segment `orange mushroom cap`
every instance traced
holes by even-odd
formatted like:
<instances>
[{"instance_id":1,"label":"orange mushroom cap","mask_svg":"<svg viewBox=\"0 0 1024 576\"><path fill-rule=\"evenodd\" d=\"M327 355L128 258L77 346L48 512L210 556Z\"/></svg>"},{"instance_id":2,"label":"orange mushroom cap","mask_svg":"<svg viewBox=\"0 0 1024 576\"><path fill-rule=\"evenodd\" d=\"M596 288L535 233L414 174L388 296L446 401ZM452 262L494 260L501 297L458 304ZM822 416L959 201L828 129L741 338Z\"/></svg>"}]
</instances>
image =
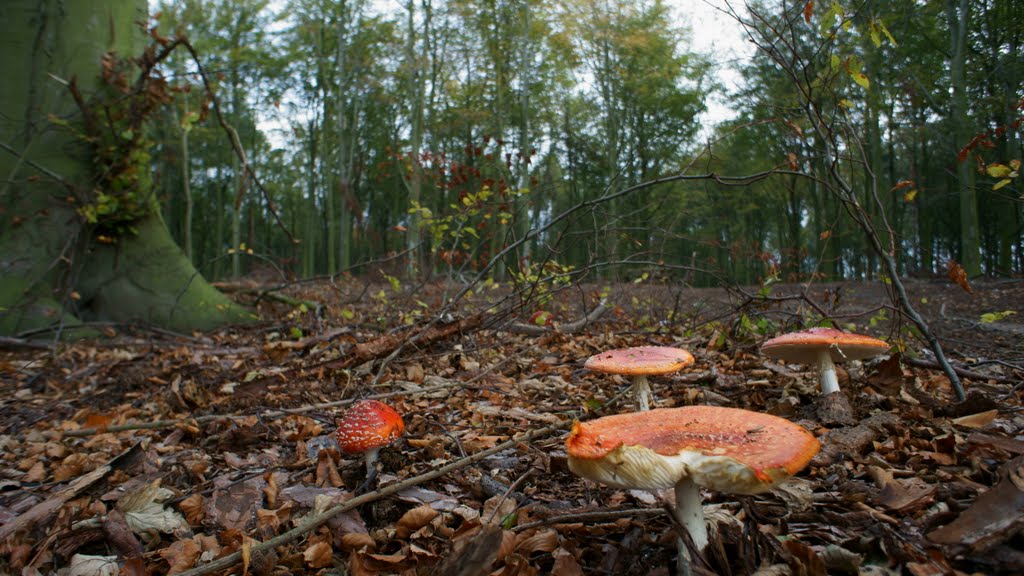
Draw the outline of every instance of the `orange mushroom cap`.
<instances>
[{"instance_id":1,"label":"orange mushroom cap","mask_svg":"<svg viewBox=\"0 0 1024 576\"><path fill-rule=\"evenodd\" d=\"M616 349L593 355L585 363L585 367L592 370L610 373L628 375L656 375L674 372L694 363L694 357L687 351L679 348L658 346L641 346L628 348Z\"/></svg>"},{"instance_id":2,"label":"orange mushroom cap","mask_svg":"<svg viewBox=\"0 0 1024 576\"><path fill-rule=\"evenodd\" d=\"M376 400L362 400L352 405L339 422L336 435L340 449L347 454L355 454L377 449L392 443L404 433L404 423L400 415L388 405Z\"/></svg>"},{"instance_id":3,"label":"orange mushroom cap","mask_svg":"<svg viewBox=\"0 0 1024 576\"><path fill-rule=\"evenodd\" d=\"M566 442L570 468L579 475L616 487L649 489L670 488L685 477L710 489L736 493L758 493L804 468L821 447L817 439L802 427L779 417L740 409L709 406L688 406L609 416L584 423L576 422Z\"/></svg>"},{"instance_id":4,"label":"orange mushroom cap","mask_svg":"<svg viewBox=\"0 0 1024 576\"><path fill-rule=\"evenodd\" d=\"M818 327L804 331L786 334L768 340L761 346L761 351L770 356L788 361L802 364L815 363L817 351L828 347L833 362L864 359L877 355L887 350L889 346L886 342L869 336L849 333L832 328Z\"/></svg>"}]
</instances>

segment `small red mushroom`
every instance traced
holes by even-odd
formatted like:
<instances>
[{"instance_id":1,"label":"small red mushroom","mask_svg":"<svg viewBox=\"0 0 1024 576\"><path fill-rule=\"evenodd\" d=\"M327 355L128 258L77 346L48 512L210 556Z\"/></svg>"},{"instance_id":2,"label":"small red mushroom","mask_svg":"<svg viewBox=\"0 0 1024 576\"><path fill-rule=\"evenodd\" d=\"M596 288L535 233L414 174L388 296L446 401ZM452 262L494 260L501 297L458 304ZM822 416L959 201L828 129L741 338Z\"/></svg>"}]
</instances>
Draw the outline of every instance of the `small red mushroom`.
<instances>
[{"instance_id":1,"label":"small red mushroom","mask_svg":"<svg viewBox=\"0 0 1024 576\"><path fill-rule=\"evenodd\" d=\"M385 403L375 400L362 400L352 405L339 422L336 434L340 450L351 455L362 453L365 458L367 473L366 486L377 476L375 464L380 449L394 442L404 433L404 423L399 413Z\"/></svg>"}]
</instances>

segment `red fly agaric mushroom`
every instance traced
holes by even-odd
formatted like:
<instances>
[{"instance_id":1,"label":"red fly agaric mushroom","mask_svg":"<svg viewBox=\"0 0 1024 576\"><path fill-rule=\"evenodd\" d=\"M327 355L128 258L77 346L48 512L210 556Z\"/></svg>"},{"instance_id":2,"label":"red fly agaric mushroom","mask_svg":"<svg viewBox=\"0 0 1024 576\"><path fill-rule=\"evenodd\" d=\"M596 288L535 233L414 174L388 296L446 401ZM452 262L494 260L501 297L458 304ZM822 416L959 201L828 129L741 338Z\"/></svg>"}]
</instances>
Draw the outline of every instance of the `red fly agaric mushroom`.
<instances>
[{"instance_id":1,"label":"red fly agaric mushroom","mask_svg":"<svg viewBox=\"0 0 1024 576\"><path fill-rule=\"evenodd\" d=\"M602 417L585 423L575 422L567 440L568 467L579 476L618 488L654 490L674 488L676 500L674 516L690 535L698 551L709 543L699 491L701 486L721 492L751 494L765 491L802 469L821 448L817 439L802 427L779 417L740 409L710 406L686 406Z\"/></svg>"},{"instance_id":2,"label":"red fly agaric mushroom","mask_svg":"<svg viewBox=\"0 0 1024 576\"><path fill-rule=\"evenodd\" d=\"M364 453L367 471L367 486L376 475L375 464L380 448L389 445L399 438L404 432L404 423L400 415L388 405L376 400L361 400L352 405L339 422L336 434L340 450L350 455Z\"/></svg>"},{"instance_id":3,"label":"red fly agaric mushroom","mask_svg":"<svg viewBox=\"0 0 1024 576\"><path fill-rule=\"evenodd\" d=\"M639 410L644 411L649 410L650 388L647 375L657 375L675 372L693 363L695 358L687 351L679 348L656 346L643 346L613 350L593 355L585 363L585 367L592 370L608 373L632 376L632 387Z\"/></svg>"},{"instance_id":4,"label":"red fly agaric mushroom","mask_svg":"<svg viewBox=\"0 0 1024 576\"><path fill-rule=\"evenodd\" d=\"M769 356L795 363L818 366L822 396L840 391L834 363L873 357L887 350L889 346L886 342L869 336L848 333L832 328L820 327L783 335L767 340L761 347L761 352Z\"/></svg>"}]
</instances>

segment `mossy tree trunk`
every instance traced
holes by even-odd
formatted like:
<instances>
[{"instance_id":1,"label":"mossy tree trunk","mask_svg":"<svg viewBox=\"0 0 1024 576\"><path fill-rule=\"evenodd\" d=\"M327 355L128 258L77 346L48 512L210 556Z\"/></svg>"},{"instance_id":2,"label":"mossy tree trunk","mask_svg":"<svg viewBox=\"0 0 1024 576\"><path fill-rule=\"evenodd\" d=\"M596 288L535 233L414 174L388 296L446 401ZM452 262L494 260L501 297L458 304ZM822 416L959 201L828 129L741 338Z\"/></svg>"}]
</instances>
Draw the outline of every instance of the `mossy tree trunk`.
<instances>
[{"instance_id":1,"label":"mossy tree trunk","mask_svg":"<svg viewBox=\"0 0 1024 576\"><path fill-rule=\"evenodd\" d=\"M0 225L0 335L71 333L84 321L142 322L180 331L211 328L223 323L246 319L252 316L211 287L197 272L170 235L160 215L148 175L137 177L135 216L125 223L121 233L101 233L83 219L80 209L104 193L116 198L120 191L102 189L104 165L98 161L95 147L86 141L82 112L68 87L75 84L85 102L105 87L100 77L105 54L111 52L123 59L141 54L145 35L135 23L146 20L146 0L112 0L108 2L67 2L52 0L9 0L0 4L0 68L6 72L0 87Z\"/></svg>"}]
</instances>

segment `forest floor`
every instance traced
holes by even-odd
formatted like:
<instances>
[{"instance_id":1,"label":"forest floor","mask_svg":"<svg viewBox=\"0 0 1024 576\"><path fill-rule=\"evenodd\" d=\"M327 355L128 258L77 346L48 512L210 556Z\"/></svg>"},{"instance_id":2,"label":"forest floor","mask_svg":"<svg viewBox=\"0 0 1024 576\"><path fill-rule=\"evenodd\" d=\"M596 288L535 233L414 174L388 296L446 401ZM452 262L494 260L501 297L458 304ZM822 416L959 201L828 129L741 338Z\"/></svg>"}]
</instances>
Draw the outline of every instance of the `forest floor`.
<instances>
[{"instance_id":1,"label":"forest floor","mask_svg":"<svg viewBox=\"0 0 1024 576\"><path fill-rule=\"evenodd\" d=\"M948 281L909 280L910 295L963 375L968 400L958 402L944 374L932 366L926 345L891 308L884 283L773 285L769 301L738 290L686 288L669 284L572 287L544 304L555 326L539 326L534 305L515 315L496 314L501 288L482 287L445 321L410 343L417 322L433 317L455 287L359 283L300 283L283 291L304 306L250 286L234 296L259 308L263 322L193 336L106 326L107 338L47 349L10 341L0 347L0 574L236 573L503 575L674 574L675 533L664 503L647 492L609 488L580 479L567 468L564 437L573 420L632 410L625 379L583 369L586 357L611 348L653 344L688 348L697 362L678 374L651 379L656 407L711 404L768 412L798 422L819 437L824 448L795 479L755 497L704 492L713 540L695 574L823 575L828 574L1024 574L1024 281L978 282L972 295ZM845 328L878 336L895 345L891 356L840 368L840 383L855 412L854 420L839 424L819 415L816 375L806 367L773 361L757 351L766 338L794 329L825 312ZM353 400L373 397L389 403L405 416L405 437L382 451L377 490L357 495L366 473L362 458L341 454L330 444L336 420ZM588 324L575 323L604 296L610 304Z\"/></svg>"}]
</instances>

